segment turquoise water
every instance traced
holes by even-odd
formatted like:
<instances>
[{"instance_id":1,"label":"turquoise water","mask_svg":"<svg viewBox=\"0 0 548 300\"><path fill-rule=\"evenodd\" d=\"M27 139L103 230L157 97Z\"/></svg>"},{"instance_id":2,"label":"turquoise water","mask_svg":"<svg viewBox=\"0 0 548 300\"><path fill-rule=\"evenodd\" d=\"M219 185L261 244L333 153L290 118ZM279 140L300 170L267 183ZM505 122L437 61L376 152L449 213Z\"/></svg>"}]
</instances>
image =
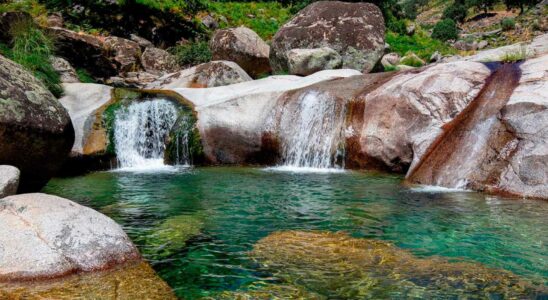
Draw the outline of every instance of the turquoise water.
<instances>
[{"instance_id":1,"label":"turquoise water","mask_svg":"<svg viewBox=\"0 0 548 300\"><path fill-rule=\"evenodd\" d=\"M151 173L101 172L79 177L52 180L43 191L71 199L102 212L121 224L162 278L171 286L181 298L194 299L224 291L238 290L259 282L277 282L278 278L258 268L248 257L248 252L257 241L272 232L282 230L311 230L346 231L355 237L388 240L422 258L437 255L457 261L479 262L491 267L506 269L529 279L548 283L548 222L548 203L544 201L504 198L469 192L428 192L423 189L415 190L401 185L402 177L383 174L356 172L317 174L312 173L304 174L270 171L257 168L234 168L216 167L187 169L176 172ZM176 223L175 231L167 230Z\"/></svg>"}]
</instances>

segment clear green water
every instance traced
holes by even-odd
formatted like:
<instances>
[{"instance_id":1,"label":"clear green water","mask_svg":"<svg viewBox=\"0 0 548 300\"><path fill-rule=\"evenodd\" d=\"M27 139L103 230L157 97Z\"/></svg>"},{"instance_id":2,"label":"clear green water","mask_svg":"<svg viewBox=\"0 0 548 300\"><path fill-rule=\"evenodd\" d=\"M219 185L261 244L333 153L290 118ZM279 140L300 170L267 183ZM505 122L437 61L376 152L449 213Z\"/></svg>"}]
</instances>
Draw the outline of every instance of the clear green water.
<instances>
[{"instance_id":1,"label":"clear green water","mask_svg":"<svg viewBox=\"0 0 548 300\"><path fill-rule=\"evenodd\" d=\"M274 231L290 229L309 230L345 231L356 237L373 238L391 241L421 257L436 255L467 261L484 263L489 266L505 269L528 278L548 282L548 222L548 203L543 201L503 198L468 192L432 192L416 191L401 185L401 177L382 174L351 172L327 174L303 174L276 172L250 168L199 168L173 173L143 173L99 172L80 177L52 180L43 191L71 199L102 212L120 223L163 279L174 288L179 298L194 299L221 291L242 289L253 283L276 281L274 275L259 270L249 259L247 254L255 242ZM172 240L184 240L190 238L186 243L169 243L169 234L163 234L167 220L187 220L176 230L192 234L175 236Z\"/></svg>"}]
</instances>

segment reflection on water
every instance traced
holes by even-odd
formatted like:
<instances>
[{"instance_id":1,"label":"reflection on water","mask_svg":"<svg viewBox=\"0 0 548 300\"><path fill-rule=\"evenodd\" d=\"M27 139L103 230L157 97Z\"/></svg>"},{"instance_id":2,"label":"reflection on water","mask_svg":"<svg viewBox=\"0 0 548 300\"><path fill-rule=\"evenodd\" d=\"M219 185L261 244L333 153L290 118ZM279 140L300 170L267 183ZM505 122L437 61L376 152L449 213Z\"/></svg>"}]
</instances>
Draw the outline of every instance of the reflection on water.
<instances>
[{"instance_id":1,"label":"reflection on water","mask_svg":"<svg viewBox=\"0 0 548 300\"><path fill-rule=\"evenodd\" d=\"M141 173L103 172L75 178L52 180L45 189L46 192L66 197L105 213L121 224L162 277L174 288L179 296L190 299L226 291L234 291L260 283L278 283L281 279L259 268L249 258L249 252L257 241L276 231L287 230L308 230L345 231L354 237L387 240L419 257L443 256L455 261L481 262L488 266L505 269L532 280L548 281L547 225L544 218L548 215L548 203L541 201L502 198L470 192L424 191L407 188L400 184L402 177L353 172L318 174L308 173L268 172L260 169L240 168L195 168L182 170L177 173Z\"/></svg>"}]
</instances>

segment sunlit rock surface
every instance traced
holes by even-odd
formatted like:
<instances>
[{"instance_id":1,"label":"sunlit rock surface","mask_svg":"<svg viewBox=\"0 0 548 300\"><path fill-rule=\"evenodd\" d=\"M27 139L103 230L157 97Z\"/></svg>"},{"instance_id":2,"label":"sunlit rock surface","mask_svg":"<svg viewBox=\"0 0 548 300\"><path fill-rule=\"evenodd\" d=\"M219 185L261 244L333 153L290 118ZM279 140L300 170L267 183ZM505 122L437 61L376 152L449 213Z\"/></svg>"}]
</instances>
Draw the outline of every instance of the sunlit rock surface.
<instances>
[{"instance_id":1,"label":"sunlit rock surface","mask_svg":"<svg viewBox=\"0 0 548 300\"><path fill-rule=\"evenodd\" d=\"M442 127L449 122L469 104L480 91L491 72L486 66L480 63L468 62L460 62L434 65L425 69L421 69L404 72L395 76L372 91L368 91L357 97L356 101L363 103L363 116L359 116L360 110L353 113L363 120L353 124L349 134L359 137L353 146L355 154L361 161L358 165L369 166L380 169L398 172L404 172L417 163L430 145L442 131Z\"/></svg>"},{"instance_id":2,"label":"sunlit rock surface","mask_svg":"<svg viewBox=\"0 0 548 300\"><path fill-rule=\"evenodd\" d=\"M20 171L15 167L7 165L0 165L0 198L1 198L16 194L18 187L19 183Z\"/></svg>"},{"instance_id":3,"label":"sunlit rock surface","mask_svg":"<svg viewBox=\"0 0 548 300\"><path fill-rule=\"evenodd\" d=\"M289 76L273 76L263 79L221 87L202 89L178 88L172 90L176 92L193 103L198 117L197 125L200 132L205 155L208 161L215 164L222 164L259 163L271 160L270 154L274 143L265 132L268 118L277 105L277 99L286 91L300 88L331 79L360 75L360 72L353 70L330 70L316 73L307 77Z\"/></svg>"},{"instance_id":4,"label":"sunlit rock surface","mask_svg":"<svg viewBox=\"0 0 548 300\"><path fill-rule=\"evenodd\" d=\"M273 273L275 277L291 284L299 285L330 298L358 299L369 298L377 299L396 298L483 297L522 298L531 298L548 293L548 289L544 286L529 282L507 271L489 268L478 263L460 262L451 262L446 259L437 257L419 258L407 251L396 247L388 242L378 240L353 238L343 233L290 231L274 232L256 243L250 255L266 269Z\"/></svg>"},{"instance_id":5,"label":"sunlit rock surface","mask_svg":"<svg viewBox=\"0 0 548 300\"><path fill-rule=\"evenodd\" d=\"M37 282L5 283L0 283L0 298L5 299L27 299L31 300L46 299L68 300L77 299L152 299L162 300L176 299L171 289L163 280L158 277L149 265L145 262L135 262L116 267L110 270L98 272L76 274L64 278Z\"/></svg>"},{"instance_id":6,"label":"sunlit rock surface","mask_svg":"<svg viewBox=\"0 0 548 300\"><path fill-rule=\"evenodd\" d=\"M108 268L129 261L137 260L140 256L136 248L118 224L109 218L93 210L66 199L55 196L38 193L34 194L23 194L0 199L0 281L31 280L52 278L82 271L94 271Z\"/></svg>"}]
</instances>

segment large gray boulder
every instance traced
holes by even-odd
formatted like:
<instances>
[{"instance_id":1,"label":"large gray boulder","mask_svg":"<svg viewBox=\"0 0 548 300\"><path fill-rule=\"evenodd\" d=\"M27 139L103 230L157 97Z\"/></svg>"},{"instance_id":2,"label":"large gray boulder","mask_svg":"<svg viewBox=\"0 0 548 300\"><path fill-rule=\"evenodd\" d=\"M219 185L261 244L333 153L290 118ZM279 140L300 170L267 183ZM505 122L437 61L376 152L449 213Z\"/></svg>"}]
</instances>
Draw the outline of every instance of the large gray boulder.
<instances>
[{"instance_id":1,"label":"large gray boulder","mask_svg":"<svg viewBox=\"0 0 548 300\"><path fill-rule=\"evenodd\" d=\"M80 82L80 81L75 69L71 66L69 62L63 58L59 57L52 57L51 62L52 62L52 66L55 70L60 76L60 78L61 82L66 83L75 83Z\"/></svg>"},{"instance_id":2,"label":"large gray boulder","mask_svg":"<svg viewBox=\"0 0 548 300\"><path fill-rule=\"evenodd\" d=\"M5 165L0 165L0 198L1 198L16 194L18 187L19 183L20 171L16 167Z\"/></svg>"},{"instance_id":3,"label":"large gray boulder","mask_svg":"<svg viewBox=\"0 0 548 300\"><path fill-rule=\"evenodd\" d=\"M213 61L207 63L201 64L197 66L160 77L159 79L151 83L146 86L147 89L160 89L183 88L189 87L192 88L208 88L229 85L252 80L252 79L240 66L233 62L229 61Z\"/></svg>"},{"instance_id":4,"label":"large gray boulder","mask_svg":"<svg viewBox=\"0 0 548 300\"><path fill-rule=\"evenodd\" d=\"M381 57L384 50L385 41L384 37L385 29L384 21L381 11L375 5L368 3L348 3L336 1L319 1L311 4L302 10L292 19L280 28L272 40L270 62L274 71L278 72L288 70L288 52L293 49L312 49L326 47L332 48L342 56L342 68L349 68L365 72L369 72Z\"/></svg>"},{"instance_id":5,"label":"large gray boulder","mask_svg":"<svg viewBox=\"0 0 548 300\"><path fill-rule=\"evenodd\" d=\"M45 87L42 83L19 65L0 55L0 164L13 165L21 171L20 192L39 190L60 168L67 157L74 140L74 132L70 118L66 110Z\"/></svg>"},{"instance_id":6,"label":"large gray boulder","mask_svg":"<svg viewBox=\"0 0 548 300\"><path fill-rule=\"evenodd\" d=\"M249 74L254 77L271 71L269 59L270 48L255 32L248 28L244 27L233 28L218 30L215 32L209 44L212 54L212 60L219 60L233 61L241 67Z\"/></svg>"},{"instance_id":7,"label":"large gray boulder","mask_svg":"<svg viewBox=\"0 0 548 300\"><path fill-rule=\"evenodd\" d=\"M289 70L288 68L289 74L306 76L322 70L339 69L342 65L342 60L340 55L334 50L327 47L315 49L292 49L287 53Z\"/></svg>"},{"instance_id":8,"label":"large gray boulder","mask_svg":"<svg viewBox=\"0 0 548 300\"><path fill-rule=\"evenodd\" d=\"M80 205L69 200L54 196L36 193L38 194L24 194L0 199L0 281L12 280L32 280L56 277L80 271L93 271L108 268L129 261L138 260L140 256L136 248L118 224L107 217L89 208Z\"/></svg>"}]
</instances>

